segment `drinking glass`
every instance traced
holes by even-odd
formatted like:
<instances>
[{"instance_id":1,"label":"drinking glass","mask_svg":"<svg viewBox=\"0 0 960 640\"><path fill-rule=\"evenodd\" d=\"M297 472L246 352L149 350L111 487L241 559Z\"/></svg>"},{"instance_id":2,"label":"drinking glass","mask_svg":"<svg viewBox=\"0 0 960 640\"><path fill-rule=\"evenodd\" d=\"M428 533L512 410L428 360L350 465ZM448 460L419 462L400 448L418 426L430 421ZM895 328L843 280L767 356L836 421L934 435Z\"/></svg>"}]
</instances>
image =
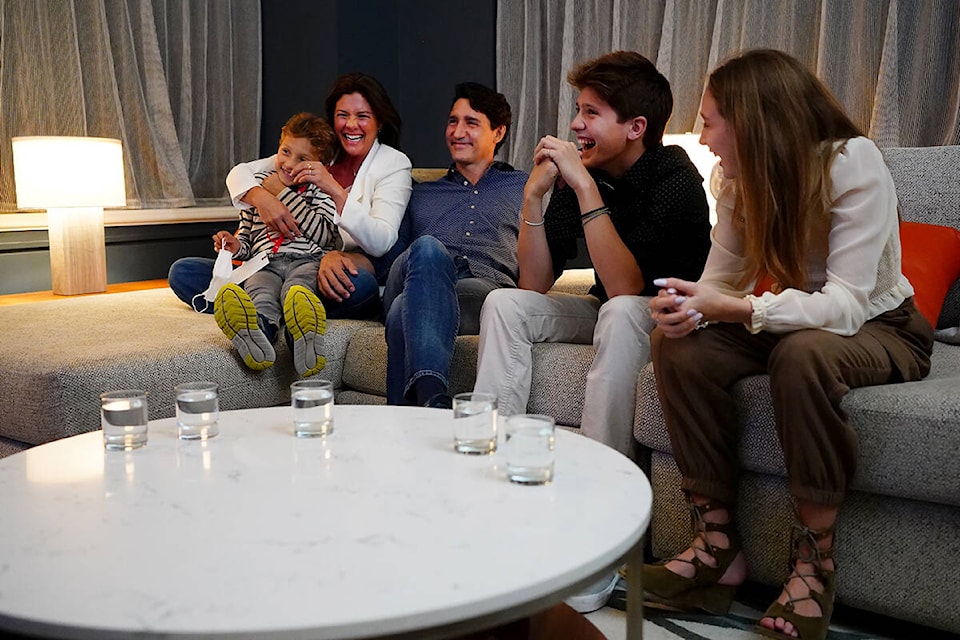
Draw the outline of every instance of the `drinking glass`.
<instances>
[{"instance_id":1,"label":"drinking glass","mask_svg":"<svg viewBox=\"0 0 960 640\"><path fill-rule=\"evenodd\" d=\"M457 452L469 454L488 454L494 452L497 446L497 397L493 394L474 392L456 394L453 400L453 432L454 448Z\"/></svg>"},{"instance_id":2,"label":"drinking glass","mask_svg":"<svg viewBox=\"0 0 960 640\"><path fill-rule=\"evenodd\" d=\"M130 450L142 447L147 443L148 415L147 392L142 390L120 390L101 393L101 418L104 446L106 450Z\"/></svg>"},{"instance_id":3,"label":"drinking glass","mask_svg":"<svg viewBox=\"0 0 960 640\"><path fill-rule=\"evenodd\" d=\"M188 440L203 440L215 437L219 433L218 420L219 411L218 402L218 386L215 382L201 381L180 384L175 387L176 410L179 439Z\"/></svg>"},{"instance_id":4,"label":"drinking glass","mask_svg":"<svg viewBox=\"0 0 960 640\"><path fill-rule=\"evenodd\" d=\"M534 485L544 484L552 480L554 473L555 422L552 417L538 414L518 414L507 418L505 429L505 439L503 447L507 476L510 481L516 483Z\"/></svg>"},{"instance_id":5,"label":"drinking glass","mask_svg":"<svg viewBox=\"0 0 960 640\"><path fill-rule=\"evenodd\" d=\"M334 425L332 413L334 402L334 394L332 382L325 380L308 380L298 380L291 384L291 405L293 409L294 433L297 437L315 437L326 436L332 433L334 429Z\"/></svg>"}]
</instances>

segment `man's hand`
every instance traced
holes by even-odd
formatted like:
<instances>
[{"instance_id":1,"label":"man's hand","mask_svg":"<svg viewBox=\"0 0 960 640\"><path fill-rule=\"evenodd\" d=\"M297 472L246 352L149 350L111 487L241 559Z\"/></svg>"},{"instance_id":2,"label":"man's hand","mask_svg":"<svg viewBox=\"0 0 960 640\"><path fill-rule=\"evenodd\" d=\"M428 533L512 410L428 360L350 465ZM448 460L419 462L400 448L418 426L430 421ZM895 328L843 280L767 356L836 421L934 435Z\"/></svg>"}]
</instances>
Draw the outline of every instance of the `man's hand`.
<instances>
[{"instance_id":1,"label":"man's hand","mask_svg":"<svg viewBox=\"0 0 960 640\"><path fill-rule=\"evenodd\" d=\"M321 259L318 271L318 286L322 295L331 300L340 302L349 297L355 288L352 282L347 274L358 275L358 270L355 263L348 254L338 250L334 250L326 253Z\"/></svg>"},{"instance_id":2,"label":"man's hand","mask_svg":"<svg viewBox=\"0 0 960 640\"><path fill-rule=\"evenodd\" d=\"M548 159L542 159L538 162L535 157L535 164L524 187L524 198L530 198L541 199L552 187L559 175L559 171L556 165Z\"/></svg>"},{"instance_id":3,"label":"man's hand","mask_svg":"<svg viewBox=\"0 0 960 640\"><path fill-rule=\"evenodd\" d=\"M575 143L562 140L553 136L545 136L540 141L535 149L534 158L535 165L546 158L555 164L563 181L579 193L581 189L593 186L594 182L582 162L580 152Z\"/></svg>"},{"instance_id":4,"label":"man's hand","mask_svg":"<svg viewBox=\"0 0 960 640\"><path fill-rule=\"evenodd\" d=\"M280 234L289 239L293 239L302 235L294 218L286 206L262 186L251 188L243 197L244 201L254 206L267 229L276 234Z\"/></svg>"},{"instance_id":5,"label":"man's hand","mask_svg":"<svg viewBox=\"0 0 960 640\"><path fill-rule=\"evenodd\" d=\"M240 242L234 235L227 231L220 231L211 238L213 238L215 250L218 252L222 249L227 249L231 254L236 254L240 248Z\"/></svg>"}]
</instances>

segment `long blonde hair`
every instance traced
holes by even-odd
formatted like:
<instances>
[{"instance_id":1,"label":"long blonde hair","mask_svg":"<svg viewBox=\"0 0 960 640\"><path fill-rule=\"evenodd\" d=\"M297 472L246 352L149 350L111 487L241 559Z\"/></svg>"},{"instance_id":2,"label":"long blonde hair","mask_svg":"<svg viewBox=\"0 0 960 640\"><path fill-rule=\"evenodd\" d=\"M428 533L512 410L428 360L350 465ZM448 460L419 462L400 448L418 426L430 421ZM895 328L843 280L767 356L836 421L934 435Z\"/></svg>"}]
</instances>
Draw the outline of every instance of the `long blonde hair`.
<instances>
[{"instance_id":1,"label":"long blonde hair","mask_svg":"<svg viewBox=\"0 0 960 640\"><path fill-rule=\"evenodd\" d=\"M732 128L738 161L736 218L743 225L747 266L740 286L747 285L762 273L769 274L783 288L803 288L806 282L808 253L825 246L829 223L830 164L843 145L825 144L864 135L846 115L838 101L820 80L795 59L780 51L759 49L746 52L727 61L711 73L707 87L717 104L719 112Z\"/></svg>"}]
</instances>

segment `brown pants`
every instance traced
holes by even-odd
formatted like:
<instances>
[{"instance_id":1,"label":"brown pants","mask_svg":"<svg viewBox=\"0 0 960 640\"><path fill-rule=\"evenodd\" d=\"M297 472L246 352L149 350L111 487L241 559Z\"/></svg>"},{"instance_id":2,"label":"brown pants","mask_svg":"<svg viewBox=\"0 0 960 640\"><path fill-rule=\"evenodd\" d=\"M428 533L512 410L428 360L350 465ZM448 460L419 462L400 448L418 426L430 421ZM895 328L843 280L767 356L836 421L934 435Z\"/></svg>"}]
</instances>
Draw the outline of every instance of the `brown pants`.
<instances>
[{"instance_id":1,"label":"brown pants","mask_svg":"<svg viewBox=\"0 0 960 640\"><path fill-rule=\"evenodd\" d=\"M679 339L666 338L659 330L652 334L652 354L658 391L675 458L683 477L682 489L728 504L735 503L739 468L737 453L738 427L729 390L734 382L747 376L769 373L777 431L791 484L791 493L797 498L828 506L839 506L853 477L858 455L858 438L840 404L849 388L917 380L929 373L933 329L915 308L911 297L898 308L868 321L855 336L843 337L817 328L781 334L750 334L741 324L715 324Z\"/></svg>"}]
</instances>

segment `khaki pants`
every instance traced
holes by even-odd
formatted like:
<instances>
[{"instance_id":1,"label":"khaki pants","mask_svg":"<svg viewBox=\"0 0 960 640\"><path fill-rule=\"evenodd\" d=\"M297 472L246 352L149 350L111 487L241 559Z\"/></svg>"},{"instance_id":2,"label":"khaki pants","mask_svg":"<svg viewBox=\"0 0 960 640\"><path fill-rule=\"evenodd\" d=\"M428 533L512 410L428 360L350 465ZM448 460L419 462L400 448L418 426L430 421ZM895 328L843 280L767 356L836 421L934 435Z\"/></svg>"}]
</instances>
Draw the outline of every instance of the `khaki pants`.
<instances>
[{"instance_id":1,"label":"khaki pants","mask_svg":"<svg viewBox=\"0 0 960 640\"><path fill-rule=\"evenodd\" d=\"M649 313L649 297L619 295L602 304L594 296L578 296L559 293L542 294L521 289L499 289L490 293L484 304L481 315L478 364L475 391L494 393L499 397L499 414L505 416L526 412L532 383L533 344L543 342L565 342L594 345L596 353L585 382L585 395L580 430L583 435L603 443L633 459L635 443L633 432L637 379L640 371L650 359L649 333L654 325Z\"/></svg>"},{"instance_id":2,"label":"khaki pants","mask_svg":"<svg viewBox=\"0 0 960 640\"><path fill-rule=\"evenodd\" d=\"M850 388L920 379L929 372L933 330L909 299L898 308L868 321L855 336L843 337L817 328L781 334L767 333L751 334L740 324L714 324L680 339L668 339L658 330L652 334L652 354L658 392L676 461L683 476L682 489L728 504L735 503L739 467L737 453L738 427L729 390L735 381L756 374L769 373L777 431L790 480L791 493L797 498L828 506L840 505L854 475L858 454L858 438L840 404Z\"/></svg>"}]
</instances>

